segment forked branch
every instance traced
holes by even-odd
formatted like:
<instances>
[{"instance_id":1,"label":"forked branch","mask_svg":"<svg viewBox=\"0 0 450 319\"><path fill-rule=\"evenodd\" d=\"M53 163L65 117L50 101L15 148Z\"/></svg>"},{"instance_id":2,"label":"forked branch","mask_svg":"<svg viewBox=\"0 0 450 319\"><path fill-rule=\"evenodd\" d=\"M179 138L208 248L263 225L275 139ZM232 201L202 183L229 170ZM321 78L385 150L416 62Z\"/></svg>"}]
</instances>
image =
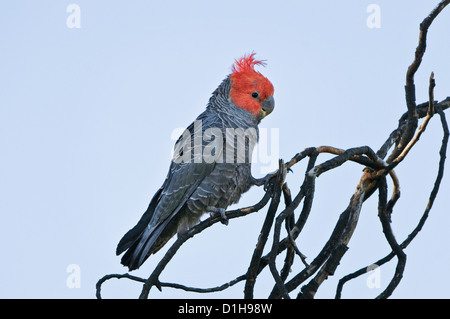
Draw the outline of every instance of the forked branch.
<instances>
[{"instance_id":1,"label":"forked branch","mask_svg":"<svg viewBox=\"0 0 450 319\"><path fill-rule=\"evenodd\" d=\"M345 150L330 146L310 147L297 154L285 164L281 160L278 174L272 178L266 188L263 198L256 205L227 212L228 219L240 218L260 211L268 205L264 222L249 264L244 273L220 285L209 288L190 287L176 283L160 282L160 275L176 253L186 241L220 221L219 215L210 217L190 229L178 238L167 251L147 279L125 274L113 274L104 276L97 283L97 298L101 298L101 287L106 281L114 278L131 280L144 285L139 298L148 298L151 288L171 288L200 293L211 293L224 290L240 282L244 282L244 298L253 298L256 281L260 273L268 266L274 282L269 298L292 298L291 293L300 286L296 298L313 298L318 290L328 277L334 274L342 259L348 250L347 246L358 224L359 215L364 202L378 191L378 214L385 238L391 250L386 256L371 264L341 278L336 291L336 298L341 298L344 283L365 273L373 265L382 266L396 257L397 264L393 277L385 289L377 298L386 298L390 296L401 281L407 260L405 250L421 230L429 215L443 179L449 131L444 111L450 107L450 96L440 102L434 100L435 78L431 72L428 93L430 101L416 105L414 77L420 65L425 52L428 29L441 11L449 4L450 0L440 2L423 21L420 25L419 42L415 52L415 58L407 70L405 88L406 112L400 117L398 127L393 130L377 152L367 146L356 147ZM400 182L393 169L401 164L420 139L435 114L439 114L443 136L439 153L440 157L435 182L430 194L428 203L417 225L402 242L397 241L391 219L391 215L400 196ZM363 173L346 209L340 214L333 230L320 252L308 264L300 250L303 244L297 240L312 211L316 186L315 181L320 175L331 172L350 161L360 164L364 168ZM285 172L306 158L308 161L302 185L294 197L285 180ZM296 273L291 273L294 261L299 259L305 267ZM322 154L334 154L333 158L316 165L317 161ZM392 180L393 188L391 196L388 200L387 176ZM284 251L284 259L281 269L277 269L277 260ZM271 247L266 246L272 233ZM281 201L285 206L278 213ZM420 119L423 119L422 124L418 125ZM269 251L264 255L266 247Z\"/></svg>"}]
</instances>

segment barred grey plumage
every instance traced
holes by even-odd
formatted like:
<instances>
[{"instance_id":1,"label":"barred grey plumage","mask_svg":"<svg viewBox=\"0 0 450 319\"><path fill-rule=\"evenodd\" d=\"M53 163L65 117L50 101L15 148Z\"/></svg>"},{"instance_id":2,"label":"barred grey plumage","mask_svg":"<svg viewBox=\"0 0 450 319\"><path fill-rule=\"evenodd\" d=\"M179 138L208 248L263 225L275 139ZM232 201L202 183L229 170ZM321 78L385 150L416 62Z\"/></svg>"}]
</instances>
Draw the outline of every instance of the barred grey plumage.
<instances>
[{"instance_id":1,"label":"barred grey plumage","mask_svg":"<svg viewBox=\"0 0 450 319\"><path fill-rule=\"evenodd\" d=\"M229 75L213 93L204 112L187 129L187 138L183 147L176 150L166 178L163 184L153 197L146 211L135 227L128 231L118 244L116 252L118 255L127 250L120 262L131 270L139 268L150 255L157 252L167 241L177 233L182 233L197 223L204 212L219 212L223 213L228 206L239 201L242 194L249 190L255 180L251 174L251 153L258 138L258 125L263 115L256 116L247 110L234 104L230 96L231 80ZM199 161L192 156L196 154L203 154L210 141L201 138L201 145L193 145L199 133L201 137L207 130L213 128L220 129L223 145L214 150L214 161L208 161L203 158ZM187 161L174 160L178 156L187 156L182 152L192 151ZM265 105L269 113L273 108L273 99L271 95ZM238 131L244 132L248 135L243 138L232 133ZM195 146L202 148L196 150ZM245 150L243 154L238 151ZM178 142L182 141L181 136Z\"/></svg>"}]
</instances>

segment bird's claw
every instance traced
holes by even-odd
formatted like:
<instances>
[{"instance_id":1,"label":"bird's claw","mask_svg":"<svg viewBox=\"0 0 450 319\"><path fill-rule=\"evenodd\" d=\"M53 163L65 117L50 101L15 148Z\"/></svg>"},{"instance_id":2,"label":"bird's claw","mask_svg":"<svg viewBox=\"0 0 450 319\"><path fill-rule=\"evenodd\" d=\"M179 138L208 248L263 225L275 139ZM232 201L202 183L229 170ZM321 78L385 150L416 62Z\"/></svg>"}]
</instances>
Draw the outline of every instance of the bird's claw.
<instances>
[{"instance_id":1,"label":"bird's claw","mask_svg":"<svg viewBox=\"0 0 450 319\"><path fill-rule=\"evenodd\" d=\"M264 186L264 190L267 190L270 180L276 176L277 176L278 172L278 169L277 171L270 173L265 176L261 178L253 178L252 181L253 185L258 186Z\"/></svg>"},{"instance_id":2,"label":"bird's claw","mask_svg":"<svg viewBox=\"0 0 450 319\"><path fill-rule=\"evenodd\" d=\"M208 207L207 206L207 210L211 212L211 217L219 216L220 218L221 223L225 225L228 225L228 218L226 215L226 211L224 208Z\"/></svg>"},{"instance_id":3,"label":"bird's claw","mask_svg":"<svg viewBox=\"0 0 450 319\"><path fill-rule=\"evenodd\" d=\"M270 180L280 174L278 173L281 172L280 177L280 183L283 184L285 180L288 171L292 171L289 167L289 170L281 159L279 162L279 169L273 172L268 174L262 178L257 179L253 177L253 184L257 186L261 186L264 185L264 190L266 191L269 185Z\"/></svg>"}]
</instances>

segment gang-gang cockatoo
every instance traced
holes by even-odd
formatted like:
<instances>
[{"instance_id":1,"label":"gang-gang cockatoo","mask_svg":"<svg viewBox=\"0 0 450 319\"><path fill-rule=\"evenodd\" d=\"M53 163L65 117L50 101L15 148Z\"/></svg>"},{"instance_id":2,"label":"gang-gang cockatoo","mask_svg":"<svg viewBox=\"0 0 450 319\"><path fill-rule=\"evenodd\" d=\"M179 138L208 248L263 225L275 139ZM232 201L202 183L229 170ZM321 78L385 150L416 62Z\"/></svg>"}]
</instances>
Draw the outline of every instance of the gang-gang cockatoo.
<instances>
[{"instance_id":1,"label":"gang-gang cockatoo","mask_svg":"<svg viewBox=\"0 0 450 319\"><path fill-rule=\"evenodd\" d=\"M223 221L227 222L225 210L228 206L238 202L242 194L249 190L252 185L263 185L267 180L254 178L251 173L251 153L258 138L258 125L262 119L274 110L274 88L271 82L259 72L255 71L254 67L265 63L254 58L255 52L236 60L232 68L232 73L227 76L212 94L206 108L186 130L176 143L168 174L163 184L153 197L147 209L135 227L128 231L120 241L116 251L117 255L126 251L120 262L131 270L139 268L148 257L159 250L176 233L181 234L196 224L204 213L220 214Z\"/></svg>"}]
</instances>

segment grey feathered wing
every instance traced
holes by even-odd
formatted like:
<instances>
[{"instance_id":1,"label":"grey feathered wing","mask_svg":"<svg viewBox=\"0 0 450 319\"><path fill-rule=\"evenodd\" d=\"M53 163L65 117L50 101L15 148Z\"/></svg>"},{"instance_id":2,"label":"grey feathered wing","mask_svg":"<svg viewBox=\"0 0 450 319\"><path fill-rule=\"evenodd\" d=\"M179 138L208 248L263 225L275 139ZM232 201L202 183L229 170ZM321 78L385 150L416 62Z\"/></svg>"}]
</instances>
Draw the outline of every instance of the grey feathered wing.
<instances>
[{"instance_id":1,"label":"grey feathered wing","mask_svg":"<svg viewBox=\"0 0 450 319\"><path fill-rule=\"evenodd\" d=\"M122 264L129 267L130 270L139 268L149 255L157 251L175 234L177 226L178 215L183 213L184 207L187 201L203 180L207 176L212 172L215 166L215 162L211 163L178 162L172 161L167 177L160 189L156 192L149 205L147 210L143 215L135 227L128 231L121 240L117 247L116 254L118 255L127 250L121 260ZM221 127L221 123L218 123L218 118L214 116L207 116L206 111L196 119L202 121L201 127L197 129L203 131L209 127ZM194 132L194 122L188 127L192 140L195 133L202 134L202 132Z\"/></svg>"}]
</instances>

